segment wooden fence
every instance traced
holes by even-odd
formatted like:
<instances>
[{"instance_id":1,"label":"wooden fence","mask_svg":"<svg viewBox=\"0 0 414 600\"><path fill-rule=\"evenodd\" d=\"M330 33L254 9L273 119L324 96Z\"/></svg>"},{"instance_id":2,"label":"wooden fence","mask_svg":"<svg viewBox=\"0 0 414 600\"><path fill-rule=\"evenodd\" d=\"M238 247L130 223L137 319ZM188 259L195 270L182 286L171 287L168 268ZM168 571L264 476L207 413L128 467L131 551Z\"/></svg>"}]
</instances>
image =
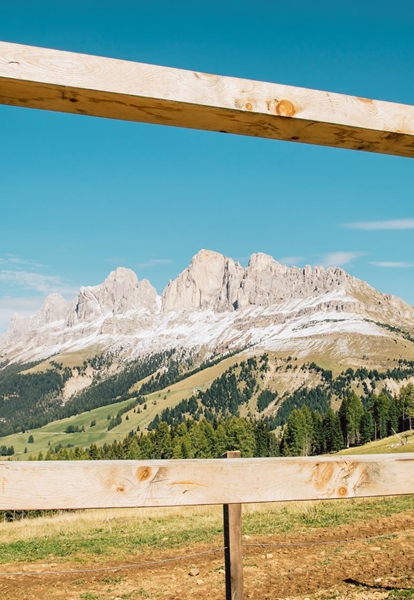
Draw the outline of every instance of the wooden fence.
<instances>
[{"instance_id":1,"label":"wooden fence","mask_svg":"<svg viewBox=\"0 0 414 600\"><path fill-rule=\"evenodd\" d=\"M403 156L414 157L414 107L353 96L188 71L8 43L0 41L0 104L245 135ZM69 509L223 504L226 541L226 596L228 600L241 600L243 596L241 558L241 503L363 497L414 493L414 455L255 459L234 459L230 454L227 460L31 462L0 462L0 510Z\"/></svg>"},{"instance_id":2,"label":"wooden fence","mask_svg":"<svg viewBox=\"0 0 414 600\"><path fill-rule=\"evenodd\" d=\"M207 459L203 460L49 461L0 462L0 510L68 509L181 506L188 505L224 505L224 521L226 580L226 600L239 600L243 599L241 528L241 504L246 503L356 498L393 495L414 494L414 453L388 455L245 459L237 458L237 452L226 453L226 460Z\"/></svg>"},{"instance_id":3,"label":"wooden fence","mask_svg":"<svg viewBox=\"0 0 414 600\"><path fill-rule=\"evenodd\" d=\"M227 77L108 58L0 42L0 104L86 115L244 135L410 157L414 157L414 107L347 95L264 82Z\"/></svg>"}]
</instances>

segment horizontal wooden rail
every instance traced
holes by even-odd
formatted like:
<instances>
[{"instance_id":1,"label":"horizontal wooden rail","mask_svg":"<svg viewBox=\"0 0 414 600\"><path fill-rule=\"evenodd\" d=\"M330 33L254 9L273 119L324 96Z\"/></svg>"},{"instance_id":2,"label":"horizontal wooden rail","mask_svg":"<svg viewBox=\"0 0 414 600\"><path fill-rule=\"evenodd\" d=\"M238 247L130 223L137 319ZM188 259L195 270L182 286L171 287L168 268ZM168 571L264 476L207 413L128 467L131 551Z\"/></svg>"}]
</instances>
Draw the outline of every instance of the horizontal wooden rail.
<instances>
[{"instance_id":1,"label":"horizontal wooden rail","mask_svg":"<svg viewBox=\"0 0 414 600\"><path fill-rule=\"evenodd\" d=\"M414 157L414 107L352 96L282 85L207 74L126 61L0 42L0 104L158 124L230 133L396 155Z\"/></svg>"},{"instance_id":2,"label":"horizontal wooden rail","mask_svg":"<svg viewBox=\"0 0 414 600\"><path fill-rule=\"evenodd\" d=\"M414 453L409 454L291 458L273 458L210 460L94 461L54 461L0 462L0 510L59 509L72 509L118 507L145 507L310 500L406 494L414 494Z\"/></svg>"}]
</instances>

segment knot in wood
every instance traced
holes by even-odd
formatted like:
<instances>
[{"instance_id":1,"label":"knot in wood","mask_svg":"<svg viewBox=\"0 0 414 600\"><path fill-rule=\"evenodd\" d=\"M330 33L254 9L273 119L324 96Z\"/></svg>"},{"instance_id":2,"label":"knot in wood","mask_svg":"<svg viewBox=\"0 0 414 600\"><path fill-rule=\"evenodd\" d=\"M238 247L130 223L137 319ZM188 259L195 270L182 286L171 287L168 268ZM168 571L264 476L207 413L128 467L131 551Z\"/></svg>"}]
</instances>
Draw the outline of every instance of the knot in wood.
<instances>
[{"instance_id":1,"label":"knot in wood","mask_svg":"<svg viewBox=\"0 0 414 600\"><path fill-rule=\"evenodd\" d=\"M283 99L278 102L277 103L275 108L276 114L280 115L281 116L291 117L296 113L295 108L292 102L288 100L284 99Z\"/></svg>"},{"instance_id":2,"label":"knot in wood","mask_svg":"<svg viewBox=\"0 0 414 600\"><path fill-rule=\"evenodd\" d=\"M340 486L338 490L338 495L341 497L346 497L348 495L348 491L346 486Z\"/></svg>"},{"instance_id":3,"label":"knot in wood","mask_svg":"<svg viewBox=\"0 0 414 600\"><path fill-rule=\"evenodd\" d=\"M136 476L138 481L142 482L147 480L151 477L152 473L152 471L150 467L139 467L137 470Z\"/></svg>"},{"instance_id":4,"label":"knot in wood","mask_svg":"<svg viewBox=\"0 0 414 600\"><path fill-rule=\"evenodd\" d=\"M373 101L372 99L361 97L357 97L358 100L363 103L371 104Z\"/></svg>"}]
</instances>

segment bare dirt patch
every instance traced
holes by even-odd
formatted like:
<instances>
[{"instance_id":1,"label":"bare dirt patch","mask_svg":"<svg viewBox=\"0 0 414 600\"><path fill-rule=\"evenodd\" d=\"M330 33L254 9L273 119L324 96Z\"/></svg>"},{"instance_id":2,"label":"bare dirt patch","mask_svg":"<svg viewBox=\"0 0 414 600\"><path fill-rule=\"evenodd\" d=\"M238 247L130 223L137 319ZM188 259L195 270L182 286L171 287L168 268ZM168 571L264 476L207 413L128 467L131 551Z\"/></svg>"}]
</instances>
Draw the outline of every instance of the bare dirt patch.
<instances>
[{"instance_id":1,"label":"bare dirt patch","mask_svg":"<svg viewBox=\"0 0 414 600\"><path fill-rule=\"evenodd\" d=\"M414 515L406 513L383 517L361 524L317 529L303 533L257 536L244 539L244 562L245 598L253 600L302 599L357 599L414 598L414 563ZM152 549L150 553L137 549L122 564L106 559L102 561L79 556L76 560L64 561L51 556L48 562L23 562L2 565L0 580L0 598L10 600L119 600L147 598L222 600L225 595L222 551L183 558L187 555L206 552L221 546L221 538L217 537L217 545L200 544L171 549ZM345 539L387 536L372 540L344 543ZM193 577L189 573L194 566L199 573ZM34 570L40 575L29 575ZM270 546L265 544L292 544Z\"/></svg>"}]
</instances>

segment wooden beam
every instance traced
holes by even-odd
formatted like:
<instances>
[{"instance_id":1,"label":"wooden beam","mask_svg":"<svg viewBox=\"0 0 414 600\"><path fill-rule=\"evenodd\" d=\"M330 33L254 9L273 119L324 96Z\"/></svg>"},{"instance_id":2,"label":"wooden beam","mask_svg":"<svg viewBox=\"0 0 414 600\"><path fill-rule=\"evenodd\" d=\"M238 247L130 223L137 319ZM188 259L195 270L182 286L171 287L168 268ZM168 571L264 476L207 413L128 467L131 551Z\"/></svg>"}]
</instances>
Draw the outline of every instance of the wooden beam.
<instances>
[{"instance_id":1,"label":"wooden beam","mask_svg":"<svg viewBox=\"0 0 414 600\"><path fill-rule=\"evenodd\" d=\"M244 596L243 583L243 563L242 540L242 504L223 504L223 511L224 548L225 568L225 576L226 600L243 600ZM238 451L227 451L222 458L240 458L242 454Z\"/></svg>"},{"instance_id":2,"label":"wooden beam","mask_svg":"<svg viewBox=\"0 0 414 600\"><path fill-rule=\"evenodd\" d=\"M149 123L215 131L403 156L414 157L414 107L352 96L269 83L226 77L132 62L0 42L0 103L13 106L26 107Z\"/></svg>"},{"instance_id":3,"label":"wooden beam","mask_svg":"<svg viewBox=\"0 0 414 600\"><path fill-rule=\"evenodd\" d=\"M389 455L279 458L208 460L100 461L30 461L22 462L0 461L0 510L69 509L117 507L145 507L262 502L275 501L310 500L405 494L414 494L414 453Z\"/></svg>"}]
</instances>

